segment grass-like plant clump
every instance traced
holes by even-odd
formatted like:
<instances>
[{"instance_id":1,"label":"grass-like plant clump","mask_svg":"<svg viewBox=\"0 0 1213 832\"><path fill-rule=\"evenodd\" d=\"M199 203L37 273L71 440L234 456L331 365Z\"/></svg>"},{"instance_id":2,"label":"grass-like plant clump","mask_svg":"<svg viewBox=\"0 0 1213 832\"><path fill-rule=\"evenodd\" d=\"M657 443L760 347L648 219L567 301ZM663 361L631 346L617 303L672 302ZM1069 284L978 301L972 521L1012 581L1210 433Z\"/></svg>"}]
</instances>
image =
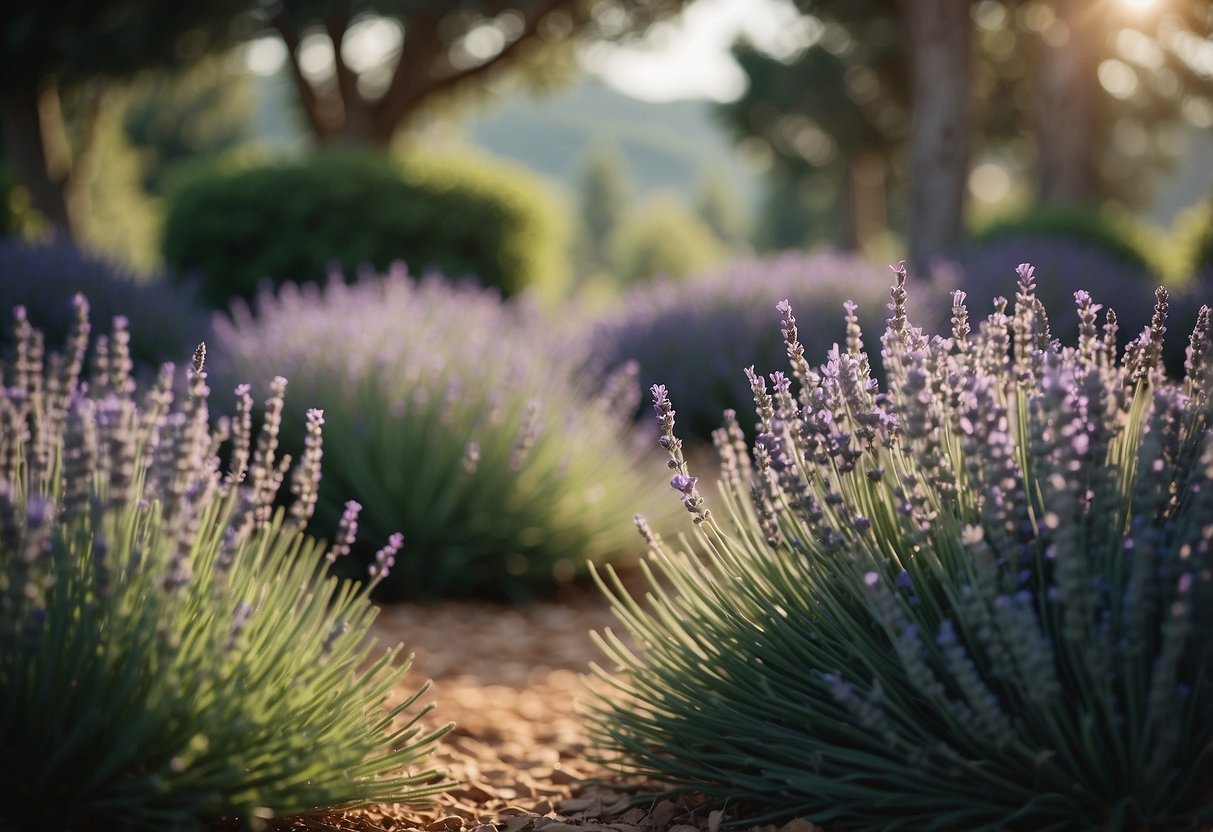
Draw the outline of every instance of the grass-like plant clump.
<instances>
[{"instance_id":1,"label":"grass-like plant clump","mask_svg":"<svg viewBox=\"0 0 1213 832\"><path fill-rule=\"evenodd\" d=\"M380 591L383 600L409 596L526 599L584 574L586 560L603 561L639 554L631 517L655 493L653 475L662 465L649 442L638 442L627 412L640 393L634 377L623 374L595 391L584 390L574 377L582 347L530 305L502 302L496 294L471 284L450 284L434 274L417 282L399 266L390 274L347 285L335 276L325 288L288 286L259 298L255 317L239 307L230 322L217 323L219 363L231 377L264 380L285 374L301 397L325 409L327 425L326 473L316 513L321 529L336 528L348 494L363 503L362 526L373 541L399 528L411 543ZM305 435L302 419L286 417L283 436L297 447ZM369 557L371 546L362 544L362 557Z\"/></svg>"},{"instance_id":2,"label":"grass-like plant clump","mask_svg":"<svg viewBox=\"0 0 1213 832\"><path fill-rule=\"evenodd\" d=\"M443 730L422 730L416 696L391 709L388 698L407 670L394 648L377 657L366 635L375 611L364 588L325 575L325 565L348 547L350 526L329 550L303 534L320 474L322 414L309 411L307 447L295 468L277 452L276 417L254 438L250 423L252 400L242 387L236 416L209 426L204 348L199 347L188 373L187 392L175 398L172 366L166 364L154 386L141 392L132 381L128 334L119 320L86 385L81 378L88 338L88 304L76 296L76 327L63 352L48 355L21 307L15 311L15 360L3 367L0 400L0 748L0 826L24 828L198 829L224 818L252 823L266 818L385 801L420 800L445 787L438 775L421 767ZM371 578L380 580L401 542L397 536L382 551ZM295 498L288 511L271 507L277 490L287 477ZM267 409L280 414L284 381L278 379ZM231 463L221 472L217 454L225 447Z\"/></svg>"},{"instance_id":3,"label":"grass-like plant clump","mask_svg":"<svg viewBox=\"0 0 1213 832\"><path fill-rule=\"evenodd\" d=\"M888 280L886 270L855 257L829 251L808 255L790 252L768 259L735 264L729 268L685 280L663 279L632 289L618 305L599 315L593 328L588 363L589 374L602 378L633 360L638 366L643 386L661 381L679 404L683 437L708 443L725 410L747 411L752 394L738 367L754 364L761 374L783 366L784 347L778 332L778 314L773 307L781 299L790 299L807 317L804 330L809 352L823 354L834 342L841 343L859 331L877 331L883 322ZM844 320L844 304L854 299L853 321ZM928 314L930 304L917 304L916 309Z\"/></svg>"},{"instance_id":4,"label":"grass-like plant clump","mask_svg":"<svg viewBox=\"0 0 1213 832\"><path fill-rule=\"evenodd\" d=\"M649 533L651 590L642 604L607 571L602 583L636 651L607 631L599 639L616 670L592 711L592 728L607 760L619 769L732 801L732 811L840 822L845 830L1145 830L1206 828L1213 819L1213 458L1210 310L1205 307L1188 342L1186 379L1172 383L1160 372L1168 296L1160 289L1151 327L1119 357L1113 317L1084 292L1075 293L1080 333L1072 348L1053 342L1031 267L1023 264L1012 313L1002 299L980 324L971 323L962 292L954 296L951 337L927 337L906 319L904 270L899 270L882 351L889 380L883 392L869 379L868 357L858 342L831 353L816 367L804 356L792 308L780 303L790 371L751 377L761 432L748 447L733 419L715 435L723 466L719 503L710 510L683 458L672 401L661 385L652 390L676 489L695 523L692 538L679 549Z\"/></svg>"}]
</instances>

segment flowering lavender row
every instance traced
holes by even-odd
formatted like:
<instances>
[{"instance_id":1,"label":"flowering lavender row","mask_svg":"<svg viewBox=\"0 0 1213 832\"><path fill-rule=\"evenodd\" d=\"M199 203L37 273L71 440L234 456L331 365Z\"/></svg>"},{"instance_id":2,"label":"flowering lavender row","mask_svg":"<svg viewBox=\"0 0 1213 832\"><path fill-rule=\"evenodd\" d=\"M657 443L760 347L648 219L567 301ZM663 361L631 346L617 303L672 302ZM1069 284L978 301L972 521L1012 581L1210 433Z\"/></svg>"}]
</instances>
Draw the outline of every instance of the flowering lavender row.
<instances>
[{"instance_id":1,"label":"flowering lavender row","mask_svg":"<svg viewBox=\"0 0 1213 832\"><path fill-rule=\"evenodd\" d=\"M655 577L648 607L640 605L609 569L600 580L638 651L607 633L598 640L620 674L601 673L613 687L596 702L590 723L605 761L623 773L649 776L679 788L764 807L770 820L799 816L852 829L1204 829L1213 817L1213 478L1213 359L1209 306L1202 307L1185 345L1185 378L1169 381L1161 363L1170 327L1168 292L1157 290L1146 330L1121 354L1116 313L1081 289L1069 299L1077 337L1062 347L1040 299L1034 267L1023 264L1013 296L977 314L963 291L953 293L950 332L928 337L907 315L905 269L897 269L881 352L889 383L882 389L870 375L870 355L858 339L830 351L820 365L806 357L794 304L778 304L788 369L764 375L750 371L759 434L748 444L733 414L715 434L723 486L715 503L699 493L675 432L677 399L659 384L651 392L673 473L669 483L694 523L695 553L679 553L641 523Z\"/></svg>"},{"instance_id":2,"label":"flowering lavender row","mask_svg":"<svg viewBox=\"0 0 1213 832\"><path fill-rule=\"evenodd\" d=\"M13 361L0 367L0 748L0 825L36 829L52 816L66 828L190 829L223 817L253 820L334 806L423 798L444 786L432 771L419 770L441 732L422 733L415 712L393 729L388 695L407 670L390 651L374 661L364 638L375 612L366 592L325 576L322 546L303 535L320 477L322 412L310 410L300 465L278 451L277 436L286 381L274 382L260 433L253 435L248 387L238 389L236 415L211 421L205 346L198 346L181 384L169 364L146 390L136 384L125 318L90 353L88 303L78 294L73 301L74 326L62 352L51 352L21 306L13 312ZM344 551L358 512L351 506L344 536L329 551L334 558ZM396 538L372 577L380 581L400 543ZM274 507L287 482L293 499L289 512Z\"/></svg>"},{"instance_id":3,"label":"flowering lavender row","mask_svg":"<svg viewBox=\"0 0 1213 832\"><path fill-rule=\"evenodd\" d=\"M503 303L496 294L470 284L451 284L434 274L416 281L399 266L385 276L365 275L354 285L333 277L326 287L289 285L259 297L256 313L237 307L231 320L217 323L217 374L263 381L284 374L300 397L324 408L327 436L325 478L318 493L317 520L327 535L336 529L348 495L365 505L360 524L374 543L352 542L356 558L371 564L377 544L398 528L408 541L379 597L485 596L520 599L582 574L586 560L605 560L636 553L631 517L656 486L646 473L662 466L649 446L637 442L629 419L619 413L640 398L635 378L624 370L596 391L585 388L575 378L584 343L523 302ZM288 416L283 425L284 447L300 447L303 424Z\"/></svg>"},{"instance_id":4,"label":"flowering lavender row","mask_svg":"<svg viewBox=\"0 0 1213 832\"><path fill-rule=\"evenodd\" d=\"M740 368L752 364L763 374L782 364L785 349L779 337L775 302L789 297L805 317L806 349L817 355L848 336L843 316L843 302L852 299L858 304L856 324L862 331L879 332L888 281L883 269L846 254L826 252L811 255L789 252L766 260L737 264L725 270L687 280L661 279L630 291L619 306L599 317L592 331L588 372L600 378L631 360L639 364L641 381L647 386L661 381L678 403L685 437L707 442L726 409L745 412L752 392ZM939 303L916 303L920 320L938 308ZM874 357L875 371L880 372L879 356Z\"/></svg>"},{"instance_id":5,"label":"flowering lavender row","mask_svg":"<svg viewBox=\"0 0 1213 832\"><path fill-rule=\"evenodd\" d=\"M950 261L937 267L936 282L966 291L971 309L987 309L1004 287L1009 264L1028 258L1036 268L1038 294L1048 309L1067 309L1075 291L1086 290L1096 295L1102 304L1115 309L1120 316L1117 343L1122 350L1150 324L1158 278L1144 266L1129 261L1086 241L1055 236L1022 234L1004 236L957 252ZM1181 290L1172 290L1169 308L1169 327L1178 334L1192 331L1200 305L1213 303L1213 281L1195 277ZM1164 358L1169 371L1175 376L1183 372L1185 339L1172 337L1164 346ZM1077 337L1077 319L1069 314L1054 321L1055 336L1070 344Z\"/></svg>"},{"instance_id":6,"label":"flowering lavender row","mask_svg":"<svg viewBox=\"0 0 1213 832\"><path fill-rule=\"evenodd\" d=\"M42 242L29 242L13 236L0 239L0 309L4 313L21 304L30 320L52 344L61 343L71 332L76 318L71 299L78 291L90 295L93 319L108 323L116 316L122 316L133 335L131 357L140 374L153 375L160 362L187 357L195 345L209 337L209 319L197 304L192 284L174 285L163 279L144 280L99 255L83 251L61 234ZM7 338L0 337L0 345L11 346Z\"/></svg>"}]
</instances>

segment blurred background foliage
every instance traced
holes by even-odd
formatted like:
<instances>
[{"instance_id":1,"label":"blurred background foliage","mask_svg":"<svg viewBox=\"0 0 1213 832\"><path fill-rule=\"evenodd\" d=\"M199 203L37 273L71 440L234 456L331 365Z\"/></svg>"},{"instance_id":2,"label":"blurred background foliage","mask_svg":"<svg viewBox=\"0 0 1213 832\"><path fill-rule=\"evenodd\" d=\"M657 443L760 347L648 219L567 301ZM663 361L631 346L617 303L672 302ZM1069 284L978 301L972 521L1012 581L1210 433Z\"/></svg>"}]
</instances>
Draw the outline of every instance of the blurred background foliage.
<instances>
[{"instance_id":1,"label":"blurred background foliage","mask_svg":"<svg viewBox=\"0 0 1213 832\"><path fill-rule=\"evenodd\" d=\"M876 257L946 255L966 236L981 241L990 215L1061 205L1103 216L1109 208L1167 225L1181 207L1198 205L1213 185L1205 176L1174 184L1163 208L1157 191L1189 155L1210 152L1200 138L1213 124L1213 12L1206 3L1148 0L977 0L948 25L961 28L971 54L962 82L969 151L947 161L968 182L952 208L925 222L930 240L906 238L915 183L944 177L943 169L915 171L913 112L930 107L912 69L947 44L907 36L928 0L891 4L862 0L766 0L753 12L779 18L775 36L741 28L731 54L745 82L729 100L647 103L582 78L596 47L673 38L669 19L696 6L726 6L721 0L567 0L441 3L428 0L341 2L230 0L182 10L140 0L110 0L82 7L64 2L15 4L0 13L0 56L11 69L1 95L4 125L1 227L29 236L54 227L149 274L164 263L159 243L173 170L257 148L269 158L332 145L389 151L422 143L449 146L455 136L556 179L573 205L567 286L627 284L660 272L694 272L727 257L827 245ZM664 248L690 250L675 262L637 228L649 215L675 229ZM1165 266L1171 278L1193 271L1195 248L1186 261Z\"/></svg>"},{"instance_id":2,"label":"blurred background foliage","mask_svg":"<svg viewBox=\"0 0 1213 832\"><path fill-rule=\"evenodd\" d=\"M969 269L957 283L984 282L1008 239L1063 237L1137 267L1144 280L1209 286L1213 145L1213 5L1175 0L973 0L931 32L918 28L938 0L754 0L731 31L733 86L685 100L628 83L602 55L671 51L693 19L725 19L731 0L403 0L338 2L231 0L178 10L144 0L107 0L85 6L59 1L10 4L0 13L0 56L11 69L1 90L0 229L27 239L56 233L123 264L146 282L168 275L201 282L200 297L215 308L250 292L260 278L319 280L329 265L386 267L392 259L475 276L509 295L533 286L549 297L582 295L602 303L659 274L685 280L758 255L830 247L881 262L910 256L919 275ZM379 175L334 175L334 152L384 158ZM934 65L956 46L952 101L915 67ZM947 155L922 154L928 112L958 139ZM257 188L257 209L238 185L260 169L285 177ZM427 209L403 209L397 197L410 187ZM1118 294L1104 299L1113 306L1137 302Z\"/></svg>"}]
</instances>

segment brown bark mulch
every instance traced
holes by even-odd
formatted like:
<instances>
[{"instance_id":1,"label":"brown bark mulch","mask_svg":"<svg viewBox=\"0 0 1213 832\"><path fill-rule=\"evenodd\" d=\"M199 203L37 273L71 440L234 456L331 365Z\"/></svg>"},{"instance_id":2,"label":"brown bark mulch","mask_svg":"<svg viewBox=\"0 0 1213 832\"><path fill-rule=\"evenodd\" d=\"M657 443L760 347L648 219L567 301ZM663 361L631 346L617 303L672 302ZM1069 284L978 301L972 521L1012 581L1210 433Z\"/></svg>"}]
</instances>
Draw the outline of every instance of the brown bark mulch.
<instances>
[{"instance_id":1,"label":"brown bark mulch","mask_svg":"<svg viewBox=\"0 0 1213 832\"><path fill-rule=\"evenodd\" d=\"M427 678L434 682L423 701L434 703L434 723L456 722L456 728L444 738L431 762L458 784L428 807L388 805L274 823L276 830L348 832L718 832L723 814L692 798L664 799L644 784L623 783L594 762L583 720L574 703L587 699L588 662L603 660L588 632L616 625L604 598L592 591L575 593L561 600L515 608L465 602L393 605L383 608L372 633L384 644L403 642L416 658L399 696L408 696ZM812 823L800 820L761 832L821 832Z\"/></svg>"}]
</instances>

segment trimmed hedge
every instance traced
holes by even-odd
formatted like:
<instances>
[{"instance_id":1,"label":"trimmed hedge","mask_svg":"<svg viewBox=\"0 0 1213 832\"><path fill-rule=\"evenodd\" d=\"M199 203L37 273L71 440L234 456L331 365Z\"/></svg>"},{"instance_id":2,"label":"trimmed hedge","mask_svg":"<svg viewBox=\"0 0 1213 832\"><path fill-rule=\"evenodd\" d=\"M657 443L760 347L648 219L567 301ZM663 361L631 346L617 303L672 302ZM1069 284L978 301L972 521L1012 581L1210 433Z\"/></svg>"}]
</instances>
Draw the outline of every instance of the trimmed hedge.
<instances>
[{"instance_id":1,"label":"trimmed hedge","mask_svg":"<svg viewBox=\"0 0 1213 832\"><path fill-rule=\"evenodd\" d=\"M162 248L165 261L177 271L201 275L203 300L215 307L224 307L233 298L251 299L264 279L275 285L313 280L338 267L349 272L368 265L380 271L396 260L406 261L415 272L434 268L451 275L468 276L509 296L531 287L546 295L558 294L567 275L563 220L541 180L522 171L460 155L458 161L435 156L415 156L402 163L380 153L328 149L300 160L270 162L227 170L215 165L197 168L179 178L169 193Z\"/></svg>"}]
</instances>

